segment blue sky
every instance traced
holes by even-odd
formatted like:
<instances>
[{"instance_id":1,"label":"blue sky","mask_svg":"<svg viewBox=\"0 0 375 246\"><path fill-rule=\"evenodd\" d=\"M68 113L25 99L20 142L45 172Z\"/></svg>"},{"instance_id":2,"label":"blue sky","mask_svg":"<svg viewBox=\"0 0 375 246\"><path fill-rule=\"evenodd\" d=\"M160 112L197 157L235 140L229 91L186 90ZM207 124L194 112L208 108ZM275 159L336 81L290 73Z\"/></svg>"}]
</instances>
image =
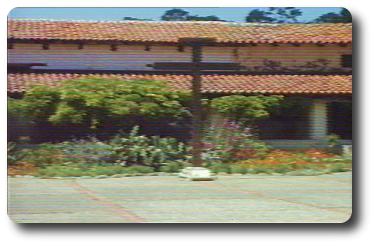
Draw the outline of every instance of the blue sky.
<instances>
[{"instance_id":1,"label":"blue sky","mask_svg":"<svg viewBox=\"0 0 375 246\"><path fill-rule=\"evenodd\" d=\"M110 20L114 21L119 20L126 16L131 17L152 19L155 20L160 20L160 16L167 10L172 8L169 8L14 8L9 14L10 18L46 19L67 20ZM253 8L231 8L224 7L220 8L181 8L187 11L192 15L198 15L202 16L211 15L215 15L225 20L240 22L244 22L245 17ZM303 16L298 19L301 21L310 21L323 14L329 12L339 12L341 8L313 7L311 8L300 8L303 12ZM255 8L258 9L267 9L265 8Z\"/></svg>"}]
</instances>

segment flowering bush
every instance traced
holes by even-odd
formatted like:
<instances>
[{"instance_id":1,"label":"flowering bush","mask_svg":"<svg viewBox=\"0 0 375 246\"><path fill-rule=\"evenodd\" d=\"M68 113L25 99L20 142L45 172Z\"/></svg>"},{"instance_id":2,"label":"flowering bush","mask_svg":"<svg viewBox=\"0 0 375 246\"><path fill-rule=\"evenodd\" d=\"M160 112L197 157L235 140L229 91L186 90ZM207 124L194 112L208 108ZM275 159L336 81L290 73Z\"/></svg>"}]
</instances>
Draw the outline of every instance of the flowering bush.
<instances>
[{"instance_id":1,"label":"flowering bush","mask_svg":"<svg viewBox=\"0 0 375 246\"><path fill-rule=\"evenodd\" d=\"M220 126L212 126L207 129L204 144L205 151L204 158L208 163L213 162L226 162L242 160L252 158L261 157L265 155L268 151L268 147L262 142L255 139L251 132L251 128L244 128L232 121L225 120L224 124Z\"/></svg>"},{"instance_id":2,"label":"flowering bush","mask_svg":"<svg viewBox=\"0 0 375 246\"><path fill-rule=\"evenodd\" d=\"M350 171L352 167L351 161L340 156L334 155L328 152L314 149L302 151L294 151L274 150L270 151L262 158L253 158L236 162L224 163L214 163L209 166L211 170L216 173L224 172L227 173L236 173L247 174L245 173L258 174L262 173L269 174L276 173L280 174L297 175L318 175L328 173L343 172Z\"/></svg>"},{"instance_id":3,"label":"flowering bush","mask_svg":"<svg viewBox=\"0 0 375 246\"><path fill-rule=\"evenodd\" d=\"M206 133L205 146L206 151L204 157L208 163L221 161L224 162L229 162L261 157L267 153L268 147L262 142L256 139L255 135L256 129L255 124L258 120L263 119L269 116L271 111L275 109L284 98L280 96L253 96L233 95L216 98L211 101L211 107L225 119L221 118L221 123L217 124L212 122Z\"/></svg>"}]
</instances>

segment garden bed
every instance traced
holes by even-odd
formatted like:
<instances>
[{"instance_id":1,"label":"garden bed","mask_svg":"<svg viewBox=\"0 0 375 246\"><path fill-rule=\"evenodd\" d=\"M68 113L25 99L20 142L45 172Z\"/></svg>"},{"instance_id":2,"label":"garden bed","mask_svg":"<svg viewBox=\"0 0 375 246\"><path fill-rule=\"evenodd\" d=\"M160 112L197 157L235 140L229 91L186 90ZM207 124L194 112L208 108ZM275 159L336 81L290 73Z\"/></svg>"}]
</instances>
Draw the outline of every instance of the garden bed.
<instances>
[{"instance_id":1,"label":"garden bed","mask_svg":"<svg viewBox=\"0 0 375 246\"><path fill-rule=\"evenodd\" d=\"M351 159L342 158L341 156L331 154L320 150L292 151L273 150L262 158L256 158L230 163L212 163L206 166L217 174L262 174L285 175L318 175L331 173L351 171L352 167L352 163ZM53 161L45 165L37 166L26 162L8 166L8 176L24 175L47 178L54 177L93 177L97 178L116 177L123 177L145 175L159 175L176 174L182 166L172 162L157 169L153 167L141 165L135 165L126 167L119 165L110 165L66 162L64 163L53 163Z\"/></svg>"},{"instance_id":2,"label":"garden bed","mask_svg":"<svg viewBox=\"0 0 375 246\"><path fill-rule=\"evenodd\" d=\"M275 173L277 174L300 175L316 175L330 173L350 171L352 168L352 163L351 159L344 158L324 151L311 149L312 150L298 151L289 151L275 150L271 151L263 158L255 158L241 161L231 164L213 164L210 168L215 172L237 173L248 174L246 173L255 174L271 174Z\"/></svg>"}]
</instances>

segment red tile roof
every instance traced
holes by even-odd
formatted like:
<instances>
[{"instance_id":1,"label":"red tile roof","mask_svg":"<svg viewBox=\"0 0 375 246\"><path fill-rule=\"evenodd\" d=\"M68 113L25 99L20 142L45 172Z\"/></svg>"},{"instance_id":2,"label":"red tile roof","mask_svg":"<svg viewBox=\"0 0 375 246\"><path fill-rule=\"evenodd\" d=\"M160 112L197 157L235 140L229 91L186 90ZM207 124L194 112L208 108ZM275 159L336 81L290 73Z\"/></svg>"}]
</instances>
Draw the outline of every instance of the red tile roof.
<instances>
[{"instance_id":1,"label":"red tile roof","mask_svg":"<svg viewBox=\"0 0 375 246\"><path fill-rule=\"evenodd\" d=\"M303 94L326 95L352 95L352 76L339 75L331 75L327 76L319 75L204 75L202 89L203 93L210 94L278 94L286 95ZM168 81L173 88L180 90L187 90L190 88L191 76L187 75L162 75L106 74L73 74L61 73L57 74L45 73L14 73L8 75L8 93L15 93L23 92L33 85L41 85L58 86L60 81L89 77L112 78L127 80L140 80L138 79L153 80Z\"/></svg>"},{"instance_id":2,"label":"red tile roof","mask_svg":"<svg viewBox=\"0 0 375 246\"><path fill-rule=\"evenodd\" d=\"M23 20L8 20L8 38L30 40L89 40L112 41L143 42L157 42L176 43L179 38L190 37L201 37L216 38L218 43L235 43L239 44L244 43L352 43L352 23L344 23L308 24L271 24L249 23L213 22L151 22L129 21L109 22L57 21Z\"/></svg>"}]
</instances>

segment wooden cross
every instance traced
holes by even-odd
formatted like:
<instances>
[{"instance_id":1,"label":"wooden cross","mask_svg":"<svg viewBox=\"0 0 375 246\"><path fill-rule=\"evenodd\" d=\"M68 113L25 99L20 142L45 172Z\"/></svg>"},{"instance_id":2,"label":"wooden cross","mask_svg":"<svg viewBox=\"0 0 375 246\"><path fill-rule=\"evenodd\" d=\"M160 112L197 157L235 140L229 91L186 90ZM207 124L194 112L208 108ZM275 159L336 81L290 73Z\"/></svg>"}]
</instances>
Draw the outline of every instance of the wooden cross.
<instances>
[{"instance_id":1,"label":"wooden cross","mask_svg":"<svg viewBox=\"0 0 375 246\"><path fill-rule=\"evenodd\" d=\"M191 143L192 149L192 162L193 166L198 167L202 166L202 154L203 144L202 139L203 133L202 110L202 98L201 89L202 71L227 71L240 70L242 67L237 63L224 63L202 62L202 46L209 46L215 44L215 39L207 38L179 38L179 44L185 46L190 46L192 49L192 62L157 62L151 65L154 69L161 70L181 70L186 71L186 74L192 75L192 139Z\"/></svg>"}]
</instances>

